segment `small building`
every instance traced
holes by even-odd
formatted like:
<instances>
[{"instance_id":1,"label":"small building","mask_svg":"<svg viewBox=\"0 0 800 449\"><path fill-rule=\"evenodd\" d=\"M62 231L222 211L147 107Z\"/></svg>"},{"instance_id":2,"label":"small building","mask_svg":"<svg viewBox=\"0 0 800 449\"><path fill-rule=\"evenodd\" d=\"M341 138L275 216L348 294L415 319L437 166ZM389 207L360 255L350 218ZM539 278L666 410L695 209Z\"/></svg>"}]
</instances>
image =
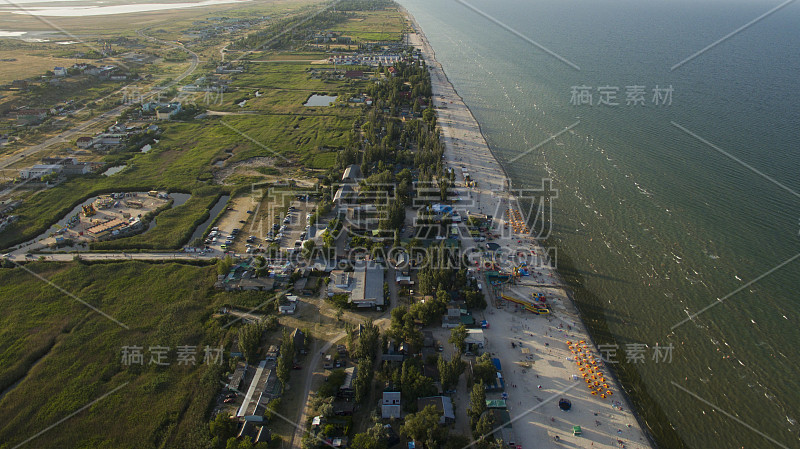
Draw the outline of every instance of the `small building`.
<instances>
[{"instance_id":1,"label":"small building","mask_svg":"<svg viewBox=\"0 0 800 449\"><path fill-rule=\"evenodd\" d=\"M246 365L242 363L238 363L236 368L228 384L228 389L235 391L239 391L243 381L246 373Z\"/></svg>"},{"instance_id":2,"label":"small building","mask_svg":"<svg viewBox=\"0 0 800 449\"><path fill-rule=\"evenodd\" d=\"M332 403L334 415L339 416L352 416L355 410L355 406L354 402L348 401L337 400Z\"/></svg>"},{"instance_id":3,"label":"small building","mask_svg":"<svg viewBox=\"0 0 800 449\"><path fill-rule=\"evenodd\" d=\"M502 427L497 430L495 430L494 435L495 439L502 442L503 446L509 449L517 449L521 447L521 446L517 441L515 434L511 426L509 424L508 426Z\"/></svg>"},{"instance_id":4,"label":"small building","mask_svg":"<svg viewBox=\"0 0 800 449\"><path fill-rule=\"evenodd\" d=\"M486 340L482 329L467 329L467 335L465 341L468 348L483 349L485 345Z\"/></svg>"},{"instance_id":5,"label":"small building","mask_svg":"<svg viewBox=\"0 0 800 449\"><path fill-rule=\"evenodd\" d=\"M277 361L278 353L279 355L279 350L277 346L275 345L270 345L266 354L265 360L268 362L273 361L271 362Z\"/></svg>"},{"instance_id":6,"label":"small building","mask_svg":"<svg viewBox=\"0 0 800 449\"><path fill-rule=\"evenodd\" d=\"M350 164L345 170L342 177L342 181L345 182L357 183L359 181L363 178L362 172L360 166L356 164Z\"/></svg>"},{"instance_id":7,"label":"small building","mask_svg":"<svg viewBox=\"0 0 800 449\"><path fill-rule=\"evenodd\" d=\"M83 136L78 138L76 143L77 143L78 148L85 149L89 149L94 143L94 141L92 137L87 136Z\"/></svg>"},{"instance_id":8,"label":"small building","mask_svg":"<svg viewBox=\"0 0 800 449\"><path fill-rule=\"evenodd\" d=\"M295 282L293 286L293 290L296 295L299 295L304 294L305 290L306 292L306 287L308 283L308 277L304 277L299 279Z\"/></svg>"},{"instance_id":9,"label":"small building","mask_svg":"<svg viewBox=\"0 0 800 449\"><path fill-rule=\"evenodd\" d=\"M487 409L506 409L507 407L506 401L502 399L487 399L486 401L486 405Z\"/></svg>"},{"instance_id":10,"label":"small building","mask_svg":"<svg viewBox=\"0 0 800 449\"><path fill-rule=\"evenodd\" d=\"M112 219L91 227L86 230L91 236L96 237L101 237L107 235L111 233L119 228L126 226L128 222L122 219L118 218Z\"/></svg>"},{"instance_id":11,"label":"small building","mask_svg":"<svg viewBox=\"0 0 800 449\"><path fill-rule=\"evenodd\" d=\"M355 282L350 298L350 302L360 308L383 306L384 304L383 288L384 278L384 270L382 266L376 263L365 263L356 265L353 278Z\"/></svg>"},{"instance_id":12,"label":"small building","mask_svg":"<svg viewBox=\"0 0 800 449\"><path fill-rule=\"evenodd\" d=\"M287 295L283 298L282 298L278 307L279 309L279 313L285 315L294 314L296 310L298 302L298 297L294 295Z\"/></svg>"},{"instance_id":13,"label":"small building","mask_svg":"<svg viewBox=\"0 0 800 449\"><path fill-rule=\"evenodd\" d=\"M383 419L396 418L401 418L401 392L383 392L381 408L381 416Z\"/></svg>"},{"instance_id":14,"label":"small building","mask_svg":"<svg viewBox=\"0 0 800 449\"><path fill-rule=\"evenodd\" d=\"M180 103L175 102L165 106L160 106L155 109L156 115L157 120L167 120L172 118L176 114L181 111L181 107Z\"/></svg>"},{"instance_id":15,"label":"small building","mask_svg":"<svg viewBox=\"0 0 800 449\"><path fill-rule=\"evenodd\" d=\"M68 164L63 165L62 173L66 176L78 176L82 175L87 174L91 171L91 165L86 163L80 162L82 163Z\"/></svg>"},{"instance_id":16,"label":"small building","mask_svg":"<svg viewBox=\"0 0 800 449\"><path fill-rule=\"evenodd\" d=\"M455 422L455 416L453 406L450 397L444 396L434 396L432 397L419 398L417 401L418 410L422 410L429 405L433 405L440 414L440 419L439 423L442 425L448 425Z\"/></svg>"},{"instance_id":17,"label":"small building","mask_svg":"<svg viewBox=\"0 0 800 449\"><path fill-rule=\"evenodd\" d=\"M333 199L334 203L338 205L349 203L351 199L355 196L355 192L352 186L348 184L344 184L335 192Z\"/></svg>"},{"instance_id":18,"label":"small building","mask_svg":"<svg viewBox=\"0 0 800 449\"><path fill-rule=\"evenodd\" d=\"M61 157L56 156L52 157L43 157L40 162L45 165L60 165L77 164L77 160L72 157Z\"/></svg>"},{"instance_id":19,"label":"small building","mask_svg":"<svg viewBox=\"0 0 800 449\"><path fill-rule=\"evenodd\" d=\"M294 302L290 302L288 303L279 305L278 310L281 315L293 315L296 311L296 303Z\"/></svg>"},{"instance_id":20,"label":"small building","mask_svg":"<svg viewBox=\"0 0 800 449\"><path fill-rule=\"evenodd\" d=\"M306 336L304 332L298 328L295 328L291 335L294 345L295 351L301 354L306 354Z\"/></svg>"},{"instance_id":21,"label":"small building","mask_svg":"<svg viewBox=\"0 0 800 449\"><path fill-rule=\"evenodd\" d=\"M20 179L39 179L45 176L55 173L59 173L63 170L63 166L59 164L37 164L30 168L20 170Z\"/></svg>"},{"instance_id":22,"label":"small building","mask_svg":"<svg viewBox=\"0 0 800 449\"><path fill-rule=\"evenodd\" d=\"M354 384L357 373L357 366L352 366L344 369L345 374L345 378L343 383L340 387L338 393L340 397L350 398L354 396L355 392L354 388Z\"/></svg>"},{"instance_id":23,"label":"small building","mask_svg":"<svg viewBox=\"0 0 800 449\"><path fill-rule=\"evenodd\" d=\"M54 76L59 77L63 77L67 76L67 69L64 67L55 66L53 70Z\"/></svg>"}]
</instances>

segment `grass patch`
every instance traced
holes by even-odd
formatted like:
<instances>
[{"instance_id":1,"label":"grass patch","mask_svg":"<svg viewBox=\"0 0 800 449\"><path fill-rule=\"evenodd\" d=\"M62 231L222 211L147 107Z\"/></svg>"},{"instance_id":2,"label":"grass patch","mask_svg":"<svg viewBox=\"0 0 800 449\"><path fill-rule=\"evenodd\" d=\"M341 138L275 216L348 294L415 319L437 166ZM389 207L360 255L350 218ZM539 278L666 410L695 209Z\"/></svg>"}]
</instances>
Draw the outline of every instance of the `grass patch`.
<instances>
[{"instance_id":1,"label":"grass patch","mask_svg":"<svg viewBox=\"0 0 800 449\"><path fill-rule=\"evenodd\" d=\"M203 267L168 263L124 262L86 265L77 263L59 264L31 263L28 268L130 327L125 329L18 268L0 270L0 339L5 344L0 356L0 378L5 386L27 372L23 380L3 398L0 410L0 441L11 447L126 382L124 387L35 441L35 447L114 447L119 448L202 447L207 434L207 412L217 388L221 370L202 363L204 345L218 347L225 337L215 320L208 319L216 304L236 302L233 295L212 290L216 271L214 266ZM131 345L148 347L158 345L170 347L171 366L148 365L149 353L145 348L145 366L126 366L121 363L121 347ZM199 346L198 364L177 366L174 349L179 345ZM44 357L31 370L31 352Z\"/></svg>"}]
</instances>

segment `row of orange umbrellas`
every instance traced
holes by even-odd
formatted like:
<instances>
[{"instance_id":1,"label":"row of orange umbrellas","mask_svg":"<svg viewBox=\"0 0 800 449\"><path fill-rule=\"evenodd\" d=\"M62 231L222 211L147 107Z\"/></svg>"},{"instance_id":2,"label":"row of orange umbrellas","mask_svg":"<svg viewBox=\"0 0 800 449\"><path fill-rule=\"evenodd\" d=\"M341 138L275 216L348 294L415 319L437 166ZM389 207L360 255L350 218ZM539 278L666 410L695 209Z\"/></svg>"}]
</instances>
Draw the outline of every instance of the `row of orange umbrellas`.
<instances>
[{"instance_id":1,"label":"row of orange umbrellas","mask_svg":"<svg viewBox=\"0 0 800 449\"><path fill-rule=\"evenodd\" d=\"M573 354L578 368L592 395L598 395L603 399L613 394L606 380L597 360L585 340L581 340L575 344L571 341L566 342L568 347Z\"/></svg>"},{"instance_id":2,"label":"row of orange umbrellas","mask_svg":"<svg viewBox=\"0 0 800 449\"><path fill-rule=\"evenodd\" d=\"M521 213L516 209L512 208L508 208L506 212L506 216L508 217L508 222L512 228L513 231L517 233L528 233L529 229L522 217Z\"/></svg>"}]
</instances>

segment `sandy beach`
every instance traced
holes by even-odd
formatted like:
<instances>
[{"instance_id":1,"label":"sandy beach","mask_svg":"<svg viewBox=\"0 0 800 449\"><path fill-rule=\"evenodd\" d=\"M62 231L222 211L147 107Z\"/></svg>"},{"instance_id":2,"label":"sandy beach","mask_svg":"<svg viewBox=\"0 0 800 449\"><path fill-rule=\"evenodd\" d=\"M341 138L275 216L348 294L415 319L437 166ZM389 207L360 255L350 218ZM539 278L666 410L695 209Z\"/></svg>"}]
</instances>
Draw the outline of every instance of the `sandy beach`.
<instances>
[{"instance_id":1,"label":"sandy beach","mask_svg":"<svg viewBox=\"0 0 800 449\"><path fill-rule=\"evenodd\" d=\"M631 409L590 339L554 268L533 262L537 266L507 290L519 297L529 297L534 293L544 293L552 309L551 315L537 315L524 310L522 306L496 298L477 320L487 319L491 328L485 330L486 350L501 361L508 399L507 404L517 442L523 449L549 447L612 448L645 448L652 447L639 425ZM514 220L506 211L517 207L516 200L510 194L506 174L490 150L473 115L449 81L420 28L409 14L417 33L409 35L409 43L420 49L431 74L434 106L446 145L445 156L447 165L456 172L456 183L464 185L463 171L478 183L466 192L456 204L456 210L463 213L483 213L495 217L496 229L502 230ZM497 231L501 236L493 241L509 254L526 253L541 257L545 252L530 235L522 230L518 233ZM581 340L586 342L585 358L598 362L592 372L611 393L602 398L599 394L593 395L575 359L574 351L581 355ZM467 238L463 240L464 251L486 246ZM559 409L558 402L562 397L571 401L572 407L566 412ZM456 397L457 406L464 406L469 402L467 397ZM582 436L573 436L573 426L581 426ZM500 398L501 393L488 394L487 398ZM458 396L466 394L460 390Z\"/></svg>"}]
</instances>

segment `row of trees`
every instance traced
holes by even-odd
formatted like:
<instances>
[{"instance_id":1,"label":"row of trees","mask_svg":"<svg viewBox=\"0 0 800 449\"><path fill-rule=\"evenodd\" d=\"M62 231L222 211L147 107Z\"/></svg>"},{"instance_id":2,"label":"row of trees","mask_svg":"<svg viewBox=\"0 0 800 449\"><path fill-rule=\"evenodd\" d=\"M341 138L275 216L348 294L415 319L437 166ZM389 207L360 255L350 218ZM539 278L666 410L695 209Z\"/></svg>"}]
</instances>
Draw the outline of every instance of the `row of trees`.
<instances>
[{"instance_id":1,"label":"row of trees","mask_svg":"<svg viewBox=\"0 0 800 449\"><path fill-rule=\"evenodd\" d=\"M276 367L276 373L278 378L285 389L290 377L292 367L294 363L295 351L294 341L288 329L283 329L282 342L280 349L280 352Z\"/></svg>"}]
</instances>

